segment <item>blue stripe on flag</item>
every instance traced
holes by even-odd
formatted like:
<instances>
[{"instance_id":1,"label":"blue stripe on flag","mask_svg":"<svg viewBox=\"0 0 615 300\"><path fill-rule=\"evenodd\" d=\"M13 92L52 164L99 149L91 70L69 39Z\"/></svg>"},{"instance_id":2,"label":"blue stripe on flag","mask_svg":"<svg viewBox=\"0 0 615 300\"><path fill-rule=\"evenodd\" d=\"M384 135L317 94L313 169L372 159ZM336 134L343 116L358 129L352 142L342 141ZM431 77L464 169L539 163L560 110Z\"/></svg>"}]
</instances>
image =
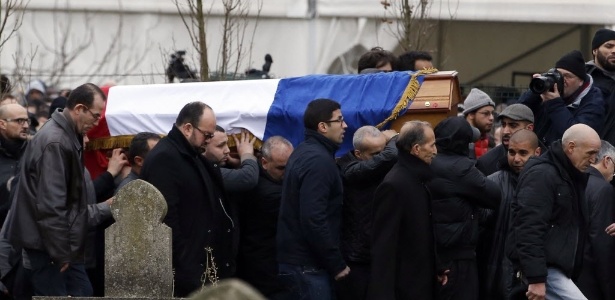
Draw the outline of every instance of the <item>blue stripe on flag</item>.
<instances>
[{"instance_id":1,"label":"blue stripe on flag","mask_svg":"<svg viewBox=\"0 0 615 300\"><path fill-rule=\"evenodd\" d=\"M272 105L268 112L264 136L264 140L277 134L289 139L296 147L304 138L303 114L309 102L319 98L326 98L334 100L340 103L343 116L348 126L344 137L344 141L336 155L340 156L352 149L352 138L356 129L366 125L376 125L386 119L400 99L410 80L411 73L403 72L391 72L360 75L312 75L280 80ZM419 85L423 83L423 76L418 76Z\"/></svg>"}]
</instances>

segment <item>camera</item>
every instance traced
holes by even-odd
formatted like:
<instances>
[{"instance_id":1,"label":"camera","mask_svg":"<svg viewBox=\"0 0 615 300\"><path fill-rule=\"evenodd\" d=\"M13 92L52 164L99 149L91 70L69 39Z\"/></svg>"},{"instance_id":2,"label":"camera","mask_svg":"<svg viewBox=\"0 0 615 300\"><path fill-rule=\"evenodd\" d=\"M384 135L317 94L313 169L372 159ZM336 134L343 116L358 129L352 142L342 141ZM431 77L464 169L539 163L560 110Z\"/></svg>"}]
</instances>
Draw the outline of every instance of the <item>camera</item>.
<instances>
[{"instance_id":1,"label":"camera","mask_svg":"<svg viewBox=\"0 0 615 300\"><path fill-rule=\"evenodd\" d=\"M171 59L168 66L166 70L166 74L169 82L173 82L174 78L176 77L182 82L189 80L196 79L196 75L184 62L184 56L187 52L183 50L180 50L175 52L175 53L171 55Z\"/></svg>"},{"instance_id":2,"label":"camera","mask_svg":"<svg viewBox=\"0 0 615 300\"><path fill-rule=\"evenodd\" d=\"M554 91L555 85L560 94L563 94L564 82L562 74L555 68L552 68L545 73L540 76L532 79L529 85L531 91L536 94L541 94L547 91Z\"/></svg>"}]
</instances>

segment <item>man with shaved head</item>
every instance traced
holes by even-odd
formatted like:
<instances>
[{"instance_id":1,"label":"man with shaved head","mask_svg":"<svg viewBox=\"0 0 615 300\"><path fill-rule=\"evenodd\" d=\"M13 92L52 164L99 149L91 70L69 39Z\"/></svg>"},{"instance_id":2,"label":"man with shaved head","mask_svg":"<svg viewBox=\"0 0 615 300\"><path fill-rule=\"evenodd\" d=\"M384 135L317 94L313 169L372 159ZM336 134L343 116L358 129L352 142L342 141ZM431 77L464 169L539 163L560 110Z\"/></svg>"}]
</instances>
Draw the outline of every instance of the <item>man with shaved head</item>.
<instances>
[{"instance_id":1,"label":"man with shaved head","mask_svg":"<svg viewBox=\"0 0 615 300\"><path fill-rule=\"evenodd\" d=\"M28 138L30 121L28 117L27 111L23 106L13 103L0 106L0 222L3 224L10 206L8 181L15 176L19 160L25 149L26 142Z\"/></svg>"},{"instance_id":2,"label":"man with shaved head","mask_svg":"<svg viewBox=\"0 0 615 300\"><path fill-rule=\"evenodd\" d=\"M501 190L502 200L499 210L491 212L489 216L489 224L495 224L492 237L485 241L487 257L487 267L485 273L481 274L481 291L484 295L483 299L506 299L508 292L512 287L512 265L505 255L505 242L509 232L510 216L510 204L513 198L516 187L517 189L518 176L529 159L540 155L541 151L539 144L538 138L533 131L526 129L520 129L510 136L507 144L506 163L501 165L500 170L488 176L488 179L498 184Z\"/></svg>"},{"instance_id":3,"label":"man with shaved head","mask_svg":"<svg viewBox=\"0 0 615 300\"><path fill-rule=\"evenodd\" d=\"M601 141L597 133L590 127L584 124L575 124L565 131L561 140L552 142L550 149L540 157L528 161L520 175L515 197L511 204L511 231L507 245L508 256L513 263L517 281L528 285L527 290L516 295L511 295L513 300L524 296L528 299L587 299L573 282L580 274L587 235L587 222L584 216L585 198L585 190L588 179L587 169L595 162L601 147Z\"/></svg>"}]
</instances>

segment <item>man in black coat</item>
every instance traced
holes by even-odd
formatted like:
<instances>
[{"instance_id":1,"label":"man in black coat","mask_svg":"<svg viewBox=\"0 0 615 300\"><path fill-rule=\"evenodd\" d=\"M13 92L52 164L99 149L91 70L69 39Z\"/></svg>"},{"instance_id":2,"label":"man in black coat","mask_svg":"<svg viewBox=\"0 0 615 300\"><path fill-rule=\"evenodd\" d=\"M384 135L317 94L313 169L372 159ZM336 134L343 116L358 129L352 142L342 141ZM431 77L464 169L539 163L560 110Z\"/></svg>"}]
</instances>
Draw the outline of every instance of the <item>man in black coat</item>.
<instances>
[{"instance_id":1,"label":"man in black coat","mask_svg":"<svg viewBox=\"0 0 615 300\"><path fill-rule=\"evenodd\" d=\"M432 206L437 249L441 263L440 269L450 269L448 284L441 287L438 292L439 299L478 299L478 288L477 257L476 249L478 241L480 208L497 209L500 203L501 195L499 187L493 182L487 179L475 166L474 161L469 158L469 144L473 138L473 130L467 121L459 117L452 117L442 121L435 127L436 143L439 152L430 166L435 178L428 184L433 198Z\"/></svg>"},{"instance_id":2,"label":"man in black coat","mask_svg":"<svg viewBox=\"0 0 615 300\"><path fill-rule=\"evenodd\" d=\"M244 280L259 290L262 294L271 299L277 299L285 293L283 287L278 280L278 267L276 259L276 238L277 226L282 190L282 184L287 161L293 150L292 143L280 136L272 136L265 141L261 148L260 171L257 187L244 194L239 204L240 222L241 227L238 260L238 277Z\"/></svg>"},{"instance_id":3,"label":"man in black coat","mask_svg":"<svg viewBox=\"0 0 615 300\"><path fill-rule=\"evenodd\" d=\"M13 104L0 105L0 223L3 224L10 206L9 189L9 182L17 173L18 162L24 152L29 133L30 120L24 107L18 104Z\"/></svg>"},{"instance_id":4,"label":"man in black coat","mask_svg":"<svg viewBox=\"0 0 615 300\"><path fill-rule=\"evenodd\" d=\"M529 299L586 299L572 280L576 279L581 270L585 241L587 237L587 212L585 198L585 189L588 176L586 172L599 153L601 142L599 136L592 128L583 124L576 124L565 131L561 141L552 142L550 149L540 157L530 160L521 173L515 197L511 205L511 229L507 242L507 254L515 266L517 278L529 285L525 295L517 295L514 299L520 299L525 296Z\"/></svg>"},{"instance_id":5,"label":"man in black coat","mask_svg":"<svg viewBox=\"0 0 615 300\"><path fill-rule=\"evenodd\" d=\"M164 196L168 206L168 211L164 221L172 230L173 261L175 285L174 292L176 297L184 297L200 287L218 279L204 275L206 266L212 266L212 260L217 268L217 278L222 279L233 276L235 267L234 257L236 253L234 247L238 229L233 219L233 215L224 192L222 179L219 169L213 167L201 154L207 142L212 138L216 123L214 112L209 106L201 102L192 102L185 105L179 113L175 123L166 137L160 140L146 157L140 177L155 186Z\"/></svg>"},{"instance_id":6,"label":"man in black coat","mask_svg":"<svg viewBox=\"0 0 615 300\"><path fill-rule=\"evenodd\" d=\"M505 245L510 226L510 207L518 182L518 176L530 158L539 156L541 152L539 145L538 137L530 130L522 129L515 132L510 138L506 156L499 162L500 170L486 177L501 187L502 199L499 210L495 211L488 217L494 219L489 222L494 224L493 236L484 241L486 245L487 263L485 272L481 278L481 299L509 299L512 289L516 289L519 285L513 285L513 271L512 264L506 256Z\"/></svg>"},{"instance_id":7,"label":"man in black coat","mask_svg":"<svg viewBox=\"0 0 615 300\"><path fill-rule=\"evenodd\" d=\"M582 270L577 281L578 287L588 299L597 300L615 299L615 238L607 234L604 229L614 221L614 207L613 202L615 195L613 188L609 183L613 178L615 170L615 147L603 139L597 161L588 169L589 177L585 194L589 210L589 238L586 246Z\"/></svg>"},{"instance_id":8,"label":"man in black coat","mask_svg":"<svg viewBox=\"0 0 615 300\"><path fill-rule=\"evenodd\" d=\"M343 300L349 299L356 300L365 299L370 275L371 249L371 232L373 213L374 192L384 177L396 162L398 153L395 143L395 130L387 130L382 132L374 126L363 126L356 131L353 137L353 149L337 161L342 173L344 188L344 197L341 244L342 253L352 271L347 278L339 282L337 289L338 299Z\"/></svg>"},{"instance_id":9,"label":"man in black coat","mask_svg":"<svg viewBox=\"0 0 615 300\"><path fill-rule=\"evenodd\" d=\"M519 103L526 105L532 109L535 119L535 126L534 130L543 144L549 147L553 141L558 140L569 127L575 124L586 124L599 133L604 126L605 118L605 103L601 91L595 86L592 76L586 74L582 53L576 50L565 55L555 63L555 67L563 78L563 86L544 91L542 94L536 94L529 90L520 97ZM538 78L541 74L534 74Z\"/></svg>"},{"instance_id":10,"label":"man in black coat","mask_svg":"<svg viewBox=\"0 0 615 300\"><path fill-rule=\"evenodd\" d=\"M340 104L330 99L317 99L309 103L304 114L305 140L294 150L289 159L285 174L276 241L280 278L290 290L298 291L296 295L289 295L288 299L311 299L326 300L334 298L332 281L341 279L348 275L350 270L343 258L339 247L341 227L341 213L343 198L342 180L334 158L334 154L343 140L344 133L347 126L342 115Z\"/></svg>"},{"instance_id":11,"label":"man in black coat","mask_svg":"<svg viewBox=\"0 0 615 300\"><path fill-rule=\"evenodd\" d=\"M603 28L598 30L594 36L591 44L592 48L593 60L589 61L585 64L586 71L593 78L595 86L601 90L607 109L605 123L602 132L599 132L602 138L612 144L615 144L615 31Z\"/></svg>"},{"instance_id":12,"label":"man in black coat","mask_svg":"<svg viewBox=\"0 0 615 300\"><path fill-rule=\"evenodd\" d=\"M436 261L431 215L430 193L425 184L432 178L429 166L437 152L434 133L428 122L411 121L404 124L397 139L398 160L378 187L374 196L374 215L372 232L371 273L367 299L381 300L410 299L434 300L437 282ZM446 275L442 274L442 283L446 283Z\"/></svg>"}]
</instances>

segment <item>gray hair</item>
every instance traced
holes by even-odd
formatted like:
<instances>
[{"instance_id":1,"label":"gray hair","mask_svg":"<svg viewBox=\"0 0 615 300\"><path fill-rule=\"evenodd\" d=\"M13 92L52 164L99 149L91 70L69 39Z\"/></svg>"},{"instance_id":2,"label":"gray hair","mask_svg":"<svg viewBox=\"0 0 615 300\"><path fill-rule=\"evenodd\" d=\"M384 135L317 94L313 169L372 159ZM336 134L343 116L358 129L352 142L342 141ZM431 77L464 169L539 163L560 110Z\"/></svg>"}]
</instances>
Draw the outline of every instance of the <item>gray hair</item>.
<instances>
[{"instance_id":1,"label":"gray hair","mask_svg":"<svg viewBox=\"0 0 615 300\"><path fill-rule=\"evenodd\" d=\"M271 160L272 159L271 154L272 154L272 150L274 147L285 146L291 149L293 149L293 147L292 143L288 140L281 136L277 135L278 136L273 136L269 138L265 141L261 147L261 152L262 156L269 160Z\"/></svg>"},{"instance_id":2,"label":"gray hair","mask_svg":"<svg viewBox=\"0 0 615 300\"><path fill-rule=\"evenodd\" d=\"M358 128L354 135L352 141L354 149L362 150L363 146L363 141L366 136L373 137L378 137L382 134L379 129L373 126L365 126Z\"/></svg>"},{"instance_id":3,"label":"gray hair","mask_svg":"<svg viewBox=\"0 0 615 300\"><path fill-rule=\"evenodd\" d=\"M603 158L607 156L613 158L611 159L615 159L615 147L608 142L602 139L601 143L601 147L599 152L597 155L598 161L602 160Z\"/></svg>"},{"instance_id":4,"label":"gray hair","mask_svg":"<svg viewBox=\"0 0 615 300\"><path fill-rule=\"evenodd\" d=\"M400 133L396 142L396 146L399 150L404 151L410 150L414 145L418 144L420 145L426 143L425 128L431 128L431 123L424 121L413 120L405 123L400 130Z\"/></svg>"}]
</instances>

